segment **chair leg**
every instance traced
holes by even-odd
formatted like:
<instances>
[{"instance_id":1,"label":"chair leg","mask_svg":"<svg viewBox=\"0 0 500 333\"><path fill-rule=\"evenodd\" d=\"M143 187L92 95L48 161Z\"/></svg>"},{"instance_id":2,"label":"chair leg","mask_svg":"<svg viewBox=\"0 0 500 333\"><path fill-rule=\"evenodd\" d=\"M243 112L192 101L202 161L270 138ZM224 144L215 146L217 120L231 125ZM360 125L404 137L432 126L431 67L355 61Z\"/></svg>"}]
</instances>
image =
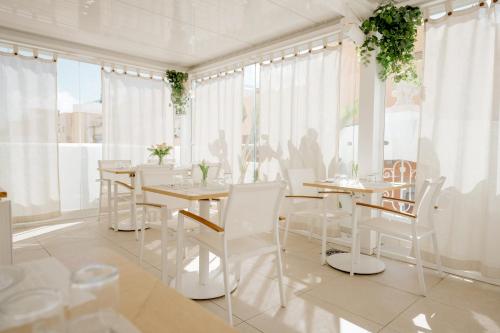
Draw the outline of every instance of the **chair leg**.
<instances>
[{"instance_id":1,"label":"chair leg","mask_svg":"<svg viewBox=\"0 0 500 333\"><path fill-rule=\"evenodd\" d=\"M277 265L278 278L280 297L281 305L282 307L286 307L286 298L284 290L283 274L282 263L281 252L278 246L277 249L276 253L277 257L276 259Z\"/></svg>"},{"instance_id":2,"label":"chair leg","mask_svg":"<svg viewBox=\"0 0 500 333\"><path fill-rule=\"evenodd\" d=\"M380 259L381 253L382 235L380 232L377 232L377 259L381 260Z\"/></svg>"},{"instance_id":3,"label":"chair leg","mask_svg":"<svg viewBox=\"0 0 500 333\"><path fill-rule=\"evenodd\" d=\"M285 223L285 227L283 239L282 250L285 251L286 249L287 237L288 239L289 226L292 214L290 213L289 213L286 218Z\"/></svg>"},{"instance_id":4,"label":"chair leg","mask_svg":"<svg viewBox=\"0 0 500 333\"><path fill-rule=\"evenodd\" d=\"M358 238L357 217L357 212L355 204L353 207L353 217L352 230L351 257L351 265L350 276L354 276L354 267L356 262L357 256L357 251L358 247L357 244Z\"/></svg>"},{"instance_id":5,"label":"chair leg","mask_svg":"<svg viewBox=\"0 0 500 333\"><path fill-rule=\"evenodd\" d=\"M231 291L231 288L229 276L228 262L227 255L227 248L228 247L224 246L224 254L222 258L221 259L223 268L224 282L225 295L227 308L228 322L230 326L233 326L232 313Z\"/></svg>"},{"instance_id":6,"label":"chair leg","mask_svg":"<svg viewBox=\"0 0 500 333\"><path fill-rule=\"evenodd\" d=\"M98 216L98 222L101 222L102 204L103 194L103 182L104 181L100 180L100 186L99 199Z\"/></svg>"},{"instance_id":7,"label":"chair leg","mask_svg":"<svg viewBox=\"0 0 500 333\"><path fill-rule=\"evenodd\" d=\"M322 265L326 264L326 248L327 228L327 218L326 214L324 214L322 220L322 234L321 243L322 241L321 248L321 263Z\"/></svg>"},{"instance_id":8,"label":"chair leg","mask_svg":"<svg viewBox=\"0 0 500 333\"><path fill-rule=\"evenodd\" d=\"M118 212L118 184L116 183L114 183L114 191L113 200L114 204L113 215L113 223L114 231L118 231L118 225L119 221ZM111 202L112 201L108 200L109 204L110 209L111 207ZM110 191L107 192L110 194Z\"/></svg>"},{"instance_id":9,"label":"chair leg","mask_svg":"<svg viewBox=\"0 0 500 333\"><path fill-rule=\"evenodd\" d=\"M176 274L175 287L177 291L182 293L182 275L183 271L184 249L185 251L184 244L184 215L179 214L178 220L177 233L177 240L176 263Z\"/></svg>"},{"instance_id":10,"label":"chair leg","mask_svg":"<svg viewBox=\"0 0 500 333\"><path fill-rule=\"evenodd\" d=\"M421 291L421 292L424 297L426 294L426 289L423 271L422 261L421 258L419 241L417 237L413 237L413 243L416 259L416 265L419 284Z\"/></svg>"},{"instance_id":11,"label":"chair leg","mask_svg":"<svg viewBox=\"0 0 500 333\"><path fill-rule=\"evenodd\" d=\"M167 250L168 232L168 224L167 226L168 217L165 207L162 207L160 217L161 215L161 268L162 266L161 273L161 277L164 284L168 285L168 254Z\"/></svg>"},{"instance_id":12,"label":"chair leg","mask_svg":"<svg viewBox=\"0 0 500 333\"><path fill-rule=\"evenodd\" d=\"M437 236L435 230L432 234L433 249L434 249L435 256L435 260L437 265L439 276L443 276L443 274L442 263L438 245Z\"/></svg>"},{"instance_id":13,"label":"chair leg","mask_svg":"<svg viewBox=\"0 0 500 333\"><path fill-rule=\"evenodd\" d=\"M315 219L311 219L310 221L309 219L309 230L308 241L310 242L312 239L313 228Z\"/></svg>"},{"instance_id":14,"label":"chair leg","mask_svg":"<svg viewBox=\"0 0 500 333\"><path fill-rule=\"evenodd\" d=\"M140 225L141 235L140 244L139 261L140 265L142 265L144 249L145 234L146 218L146 211L144 207L143 209L143 213L141 227Z\"/></svg>"}]
</instances>

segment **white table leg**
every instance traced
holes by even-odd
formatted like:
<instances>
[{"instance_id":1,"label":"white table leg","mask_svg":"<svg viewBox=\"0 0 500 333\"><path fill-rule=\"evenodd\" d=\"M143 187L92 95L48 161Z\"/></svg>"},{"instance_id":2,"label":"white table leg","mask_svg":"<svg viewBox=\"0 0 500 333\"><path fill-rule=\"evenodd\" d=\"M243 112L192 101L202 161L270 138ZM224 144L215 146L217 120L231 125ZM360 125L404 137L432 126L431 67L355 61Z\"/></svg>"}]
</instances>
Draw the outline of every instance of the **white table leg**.
<instances>
[{"instance_id":1,"label":"white table leg","mask_svg":"<svg viewBox=\"0 0 500 333\"><path fill-rule=\"evenodd\" d=\"M133 189L131 191L131 197L130 204L131 202L130 212L131 216L130 214L131 227L134 229L135 235L136 240L138 240L138 231L136 217L136 188L135 190L136 183L135 179L136 179L135 175L131 173L130 177L131 185Z\"/></svg>"},{"instance_id":2,"label":"white table leg","mask_svg":"<svg viewBox=\"0 0 500 333\"><path fill-rule=\"evenodd\" d=\"M203 246L200 246L199 255L199 283L202 285L206 285L208 279L209 271L209 252L207 248ZM210 200L201 200L199 202L200 212L200 216L210 221ZM207 232L202 225L200 232Z\"/></svg>"},{"instance_id":3,"label":"white table leg","mask_svg":"<svg viewBox=\"0 0 500 333\"><path fill-rule=\"evenodd\" d=\"M327 261L329 265L341 271L347 272L351 272L351 266L353 266L353 273L358 274L376 274L385 270L385 264L380 260L371 256L361 254L360 247L361 239L355 235L359 232L357 224L358 220L355 215L356 203L362 196L358 194L354 194L352 197L352 219L353 243L354 245L351 249L351 253L340 253L334 254L328 257ZM354 260L352 260L352 256L354 256Z\"/></svg>"},{"instance_id":4,"label":"white table leg","mask_svg":"<svg viewBox=\"0 0 500 333\"><path fill-rule=\"evenodd\" d=\"M107 180L107 202L108 200L107 206L108 224L108 228L112 228L113 221L112 202L112 192L111 185L112 187L112 182L111 180Z\"/></svg>"}]
</instances>

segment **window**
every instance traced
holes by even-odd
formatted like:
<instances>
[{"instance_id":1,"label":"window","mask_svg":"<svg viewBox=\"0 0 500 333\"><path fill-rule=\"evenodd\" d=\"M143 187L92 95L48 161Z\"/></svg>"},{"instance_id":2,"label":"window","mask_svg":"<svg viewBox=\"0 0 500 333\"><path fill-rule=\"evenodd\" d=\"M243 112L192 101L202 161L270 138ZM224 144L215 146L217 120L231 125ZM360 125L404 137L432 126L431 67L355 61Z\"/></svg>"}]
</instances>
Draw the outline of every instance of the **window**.
<instances>
[{"instance_id":1,"label":"window","mask_svg":"<svg viewBox=\"0 0 500 333\"><path fill-rule=\"evenodd\" d=\"M419 81L422 77L423 71L423 63L422 59L423 45L423 27L418 32L415 51L418 82L403 82L395 83L391 77L386 82L385 111L384 156L384 180L388 181L405 182L409 182L414 183L416 176L419 130L421 98L421 89ZM414 200L414 188L401 190L390 194L393 196ZM411 209L410 205L393 202L387 203L387 205L394 205L394 208L406 210Z\"/></svg>"},{"instance_id":2,"label":"window","mask_svg":"<svg viewBox=\"0 0 500 333\"><path fill-rule=\"evenodd\" d=\"M93 208L97 207L99 184L95 181L98 179L97 164L102 155L102 128L101 77L100 66L68 59L60 58L57 65L59 123L58 128L59 154L59 173L61 200L61 210L66 211Z\"/></svg>"}]
</instances>

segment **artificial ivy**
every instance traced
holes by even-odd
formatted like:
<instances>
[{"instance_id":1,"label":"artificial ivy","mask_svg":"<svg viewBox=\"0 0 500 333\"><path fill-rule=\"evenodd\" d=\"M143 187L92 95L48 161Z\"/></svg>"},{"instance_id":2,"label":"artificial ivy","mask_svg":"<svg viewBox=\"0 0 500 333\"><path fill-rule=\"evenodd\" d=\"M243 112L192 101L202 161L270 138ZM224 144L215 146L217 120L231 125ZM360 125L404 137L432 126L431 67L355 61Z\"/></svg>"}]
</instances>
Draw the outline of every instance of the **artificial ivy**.
<instances>
[{"instance_id":1,"label":"artificial ivy","mask_svg":"<svg viewBox=\"0 0 500 333\"><path fill-rule=\"evenodd\" d=\"M390 75L394 75L395 82L404 81L413 81L417 79L416 69L414 63L414 49L417 33L417 29L422 21L422 12L418 7L408 6L397 7L392 0L387 3L378 7L374 12L374 15L363 21L360 28L365 35L365 40L360 48L360 54L363 62L366 64L370 61L371 52L378 49L378 53L376 59L380 66L379 76L381 80L385 81Z\"/></svg>"},{"instance_id":2,"label":"artificial ivy","mask_svg":"<svg viewBox=\"0 0 500 333\"><path fill-rule=\"evenodd\" d=\"M185 108L188 101L188 97L186 95L186 89L185 84L188 78L188 73L178 72L174 70L166 70L166 76L171 86L171 100L175 107L176 114L185 114L186 111Z\"/></svg>"}]
</instances>

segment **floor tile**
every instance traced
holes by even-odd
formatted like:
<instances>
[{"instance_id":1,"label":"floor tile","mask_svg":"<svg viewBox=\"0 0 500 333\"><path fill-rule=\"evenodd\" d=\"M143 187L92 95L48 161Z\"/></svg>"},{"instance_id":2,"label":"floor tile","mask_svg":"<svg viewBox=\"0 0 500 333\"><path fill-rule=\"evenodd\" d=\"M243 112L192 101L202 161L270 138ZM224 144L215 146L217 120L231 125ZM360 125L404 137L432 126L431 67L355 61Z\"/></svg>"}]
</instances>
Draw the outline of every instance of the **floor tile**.
<instances>
[{"instance_id":1,"label":"floor tile","mask_svg":"<svg viewBox=\"0 0 500 333\"><path fill-rule=\"evenodd\" d=\"M373 282L357 277L343 276L319 285L305 293L317 297L325 301L339 306L358 315L382 325L386 325L400 313L406 309L411 304L417 300L417 296Z\"/></svg>"},{"instance_id":2,"label":"floor tile","mask_svg":"<svg viewBox=\"0 0 500 333\"><path fill-rule=\"evenodd\" d=\"M232 295L232 302L233 314L245 321L250 318L255 316L267 310L272 307L280 304L280 300L279 289L277 280L263 277L256 275L243 277L242 278L237 288ZM284 287L287 300L291 300L296 292L300 291L285 285ZM222 297L214 300L214 302L221 307L226 308L226 302L225 297Z\"/></svg>"},{"instance_id":3,"label":"floor tile","mask_svg":"<svg viewBox=\"0 0 500 333\"><path fill-rule=\"evenodd\" d=\"M472 312L478 316L482 316L500 324L500 286L496 286L450 275L441 282L429 292L428 297L439 302L449 305L455 306Z\"/></svg>"},{"instance_id":4,"label":"floor tile","mask_svg":"<svg viewBox=\"0 0 500 333\"><path fill-rule=\"evenodd\" d=\"M212 301L210 300L204 300L200 301L196 301L197 304L203 307L210 312L225 321L227 321L227 311ZM242 320L233 314L233 325L235 326L243 322L242 321Z\"/></svg>"},{"instance_id":5,"label":"floor tile","mask_svg":"<svg viewBox=\"0 0 500 333\"><path fill-rule=\"evenodd\" d=\"M289 302L286 308L276 307L249 320L248 323L265 333L279 332L334 332L338 333L351 332L377 332L382 326L347 311L342 308L306 294L301 294Z\"/></svg>"},{"instance_id":6,"label":"floor tile","mask_svg":"<svg viewBox=\"0 0 500 333\"><path fill-rule=\"evenodd\" d=\"M241 333L261 333L261 331L256 328L245 322L242 323L234 326L235 330Z\"/></svg>"},{"instance_id":7,"label":"floor tile","mask_svg":"<svg viewBox=\"0 0 500 333\"><path fill-rule=\"evenodd\" d=\"M474 311L461 309L450 305L443 304L428 298L417 301L393 321L388 327L396 332L406 333L407 332L430 332L457 333L462 332L466 333L475 332L500 332L500 321Z\"/></svg>"},{"instance_id":8,"label":"floor tile","mask_svg":"<svg viewBox=\"0 0 500 333\"><path fill-rule=\"evenodd\" d=\"M420 296L421 292L418 280L417 273L415 265L394 260L386 259L382 259L387 267L384 272L378 274L359 276L370 281L377 282L385 285L391 287L415 294ZM438 272L430 269L424 269L424 275L427 291L431 290L435 286L445 277L440 277Z\"/></svg>"}]
</instances>

